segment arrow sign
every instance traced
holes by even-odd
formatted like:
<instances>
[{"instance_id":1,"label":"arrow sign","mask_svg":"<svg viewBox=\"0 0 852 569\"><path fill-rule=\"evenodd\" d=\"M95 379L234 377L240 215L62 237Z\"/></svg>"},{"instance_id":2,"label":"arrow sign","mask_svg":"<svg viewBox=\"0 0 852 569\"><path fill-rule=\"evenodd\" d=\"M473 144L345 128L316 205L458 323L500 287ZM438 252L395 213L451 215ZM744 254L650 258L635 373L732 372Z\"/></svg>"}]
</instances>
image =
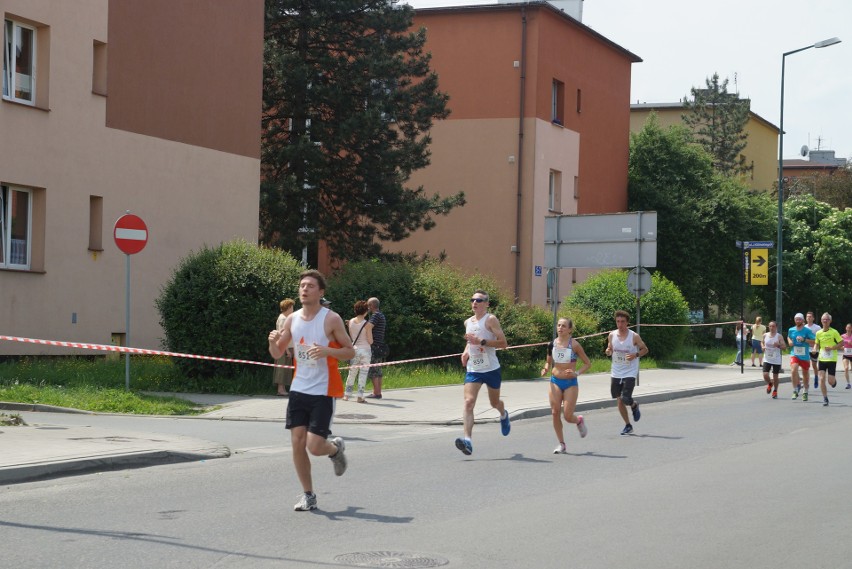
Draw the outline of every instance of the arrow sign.
<instances>
[{"instance_id":1,"label":"arrow sign","mask_svg":"<svg viewBox=\"0 0 852 569\"><path fill-rule=\"evenodd\" d=\"M147 243L148 237L148 231L145 222L137 216L132 214L127 214L120 217L116 222L114 228L114 239L117 246L122 252L128 255L136 254L143 250Z\"/></svg>"},{"instance_id":2,"label":"arrow sign","mask_svg":"<svg viewBox=\"0 0 852 569\"><path fill-rule=\"evenodd\" d=\"M751 254L747 264L748 275L747 284L759 286L764 286L768 285L768 266L764 267L767 263L766 257L768 257L768 249L754 248L749 251Z\"/></svg>"}]
</instances>

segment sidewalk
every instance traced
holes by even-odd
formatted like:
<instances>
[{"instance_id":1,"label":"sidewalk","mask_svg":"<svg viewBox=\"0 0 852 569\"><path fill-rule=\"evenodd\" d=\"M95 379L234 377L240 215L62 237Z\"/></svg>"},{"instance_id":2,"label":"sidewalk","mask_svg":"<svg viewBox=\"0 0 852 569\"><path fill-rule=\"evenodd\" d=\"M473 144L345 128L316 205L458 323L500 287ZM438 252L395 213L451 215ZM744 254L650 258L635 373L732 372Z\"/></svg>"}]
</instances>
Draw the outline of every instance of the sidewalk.
<instances>
[{"instance_id":1,"label":"sidewalk","mask_svg":"<svg viewBox=\"0 0 852 569\"><path fill-rule=\"evenodd\" d=\"M44 411L43 420L28 426L0 427L0 485L85 472L130 468L164 463L229 457L231 450L219 443L186 437L136 432L118 432L89 427L59 426L57 412L75 412L71 410L0 402L0 409L8 413L18 411ZM382 400L368 399L369 403L338 401L335 419L336 424L411 424L452 425L461 423L462 389L459 385L385 391ZM641 404L764 385L760 368L747 367L742 375L738 367L683 363L682 369L661 369L642 371L633 397ZM188 400L220 408L185 420L285 421L286 398L258 396L254 397L197 394L178 394ZM544 379L505 381L502 388L502 397L513 421L550 415L548 399L549 381ZM615 406L609 394L610 382L607 373L582 376L577 411ZM476 422L497 422L498 415L488 404L488 399L483 392L476 403ZM789 373L783 373L780 380L789 390Z\"/></svg>"}]
</instances>

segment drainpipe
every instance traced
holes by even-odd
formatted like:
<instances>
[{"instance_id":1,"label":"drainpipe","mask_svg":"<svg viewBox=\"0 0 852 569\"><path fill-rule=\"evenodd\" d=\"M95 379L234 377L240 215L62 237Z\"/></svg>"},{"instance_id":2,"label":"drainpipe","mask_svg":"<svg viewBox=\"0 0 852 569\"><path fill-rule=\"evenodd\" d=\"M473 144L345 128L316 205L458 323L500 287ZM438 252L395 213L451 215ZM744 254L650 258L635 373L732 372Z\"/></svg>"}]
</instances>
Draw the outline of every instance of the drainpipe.
<instances>
[{"instance_id":1,"label":"drainpipe","mask_svg":"<svg viewBox=\"0 0 852 569\"><path fill-rule=\"evenodd\" d=\"M520 72L520 82L519 125L517 158L517 201L515 253L515 284L514 288L515 302L519 299L520 280L521 242L522 216L523 176L523 154L524 132L525 86L526 64L526 44L527 22L525 7L521 7L522 38Z\"/></svg>"}]
</instances>

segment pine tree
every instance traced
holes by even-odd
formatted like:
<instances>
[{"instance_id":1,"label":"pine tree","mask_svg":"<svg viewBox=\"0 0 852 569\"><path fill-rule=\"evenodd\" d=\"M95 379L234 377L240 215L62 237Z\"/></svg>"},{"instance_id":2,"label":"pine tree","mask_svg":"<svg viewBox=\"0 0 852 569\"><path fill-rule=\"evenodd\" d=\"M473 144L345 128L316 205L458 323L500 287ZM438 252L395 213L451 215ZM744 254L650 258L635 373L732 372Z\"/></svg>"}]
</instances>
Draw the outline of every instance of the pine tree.
<instances>
[{"instance_id":1,"label":"pine tree","mask_svg":"<svg viewBox=\"0 0 852 569\"><path fill-rule=\"evenodd\" d=\"M706 80L706 88L700 89L695 87L691 88L692 101L685 100L684 105L688 112L681 116L685 124L692 130L696 140L713 156L713 165L716 170L727 176L744 175L751 171L754 166L746 164L745 157L741 154L747 144L747 134L743 131L749 119L750 103L749 99L740 99L737 93L727 93L728 78L720 83L718 72Z\"/></svg>"},{"instance_id":2,"label":"pine tree","mask_svg":"<svg viewBox=\"0 0 852 569\"><path fill-rule=\"evenodd\" d=\"M411 31L413 9L394 0L266 0L261 203L261 242L279 246L299 257L304 246L315 251L320 239L327 244L334 260L352 260L376 255L381 249L380 241L399 241L418 228L429 229L435 225L434 217L465 203L463 192L446 198L426 194L424 187L407 187L411 173L430 164L430 129L434 120L448 117L447 95L438 90L438 76L429 69L430 55L422 50L426 40L425 29Z\"/></svg>"}]
</instances>

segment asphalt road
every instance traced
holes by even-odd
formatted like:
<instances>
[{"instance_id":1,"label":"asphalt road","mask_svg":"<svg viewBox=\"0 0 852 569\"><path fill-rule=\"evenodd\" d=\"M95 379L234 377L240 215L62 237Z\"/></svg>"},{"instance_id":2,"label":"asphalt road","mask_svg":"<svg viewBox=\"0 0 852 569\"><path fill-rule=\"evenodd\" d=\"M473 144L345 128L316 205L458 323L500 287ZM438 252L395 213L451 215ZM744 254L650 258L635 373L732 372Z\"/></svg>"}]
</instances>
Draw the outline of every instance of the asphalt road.
<instances>
[{"instance_id":1,"label":"asphalt road","mask_svg":"<svg viewBox=\"0 0 852 569\"><path fill-rule=\"evenodd\" d=\"M852 464L847 439L852 428L852 392L836 390L827 409L816 396L809 402L770 399L761 388L645 405L634 436L620 437L621 423L613 409L586 413L590 435L581 441L573 428L566 429L569 455L551 455L556 442L548 418L514 422L511 436L504 438L495 423L475 427L473 456L465 457L452 446L459 427L338 426L346 440L351 469L341 478L334 478L328 459L314 459L314 477L320 510L309 513L291 511L300 492L281 424L231 423L214 428L241 429L232 441L247 441L231 458L73 477L7 486L0 493L0 567L240 567L442 566L471 568L562 567L605 568L852 567L848 482Z\"/></svg>"}]
</instances>

